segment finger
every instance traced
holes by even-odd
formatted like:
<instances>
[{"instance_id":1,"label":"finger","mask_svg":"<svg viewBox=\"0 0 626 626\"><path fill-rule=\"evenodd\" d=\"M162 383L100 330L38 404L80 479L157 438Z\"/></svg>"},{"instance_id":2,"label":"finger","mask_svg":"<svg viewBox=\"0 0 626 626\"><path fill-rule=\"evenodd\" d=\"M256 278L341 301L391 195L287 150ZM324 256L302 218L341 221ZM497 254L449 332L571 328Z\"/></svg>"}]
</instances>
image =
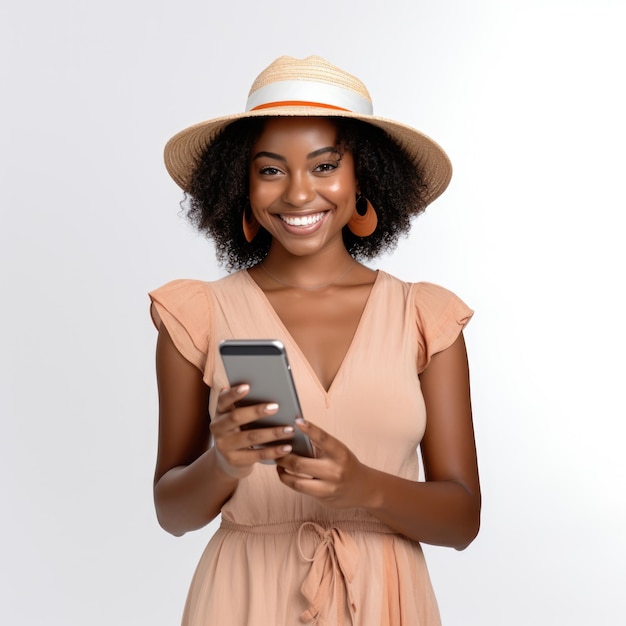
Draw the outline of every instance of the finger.
<instances>
[{"instance_id":1,"label":"finger","mask_svg":"<svg viewBox=\"0 0 626 626\"><path fill-rule=\"evenodd\" d=\"M235 467L246 467L261 461L276 461L282 457L289 454L292 450L292 445L284 442L274 445L270 445L253 449L240 449L228 452L222 454L231 466Z\"/></svg>"},{"instance_id":2,"label":"finger","mask_svg":"<svg viewBox=\"0 0 626 626\"><path fill-rule=\"evenodd\" d=\"M211 423L211 432L215 437L231 431L239 431L240 428L249 424L261 418L270 416L277 412L279 407L277 403L266 403L264 404L257 404L244 407L238 407L233 405L224 413L218 413L216 417ZM247 390L240 395L243 397Z\"/></svg>"},{"instance_id":3,"label":"finger","mask_svg":"<svg viewBox=\"0 0 626 626\"><path fill-rule=\"evenodd\" d=\"M279 478L283 484L297 492L315 497L321 499L328 497L333 486L314 477L301 474L295 474L283 467L282 464L283 457L276 460Z\"/></svg>"},{"instance_id":4,"label":"finger","mask_svg":"<svg viewBox=\"0 0 626 626\"><path fill-rule=\"evenodd\" d=\"M245 449L254 448L270 444L289 443L293 436L294 428L290 426L276 426L272 427L265 427L248 429L235 432L227 436L233 449Z\"/></svg>"},{"instance_id":5,"label":"finger","mask_svg":"<svg viewBox=\"0 0 626 626\"><path fill-rule=\"evenodd\" d=\"M336 456L345 449L345 445L318 426L299 417L296 421L297 428L307 435L319 452L316 456L319 458L323 456Z\"/></svg>"},{"instance_id":6,"label":"finger","mask_svg":"<svg viewBox=\"0 0 626 626\"><path fill-rule=\"evenodd\" d=\"M331 472L328 466L329 462L322 459L305 457L295 454L289 454L277 460L277 465L291 476L313 479L326 479L331 476Z\"/></svg>"},{"instance_id":7,"label":"finger","mask_svg":"<svg viewBox=\"0 0 626 626\"><path fill-rule=\"evenodd\" d=\"M217 407L217 413L225 413L233 409L236 402L244 397L249 392L250 388L248 384L242 384L235 387L222 389L218 396Z\"/></svg>"}]
</instances>

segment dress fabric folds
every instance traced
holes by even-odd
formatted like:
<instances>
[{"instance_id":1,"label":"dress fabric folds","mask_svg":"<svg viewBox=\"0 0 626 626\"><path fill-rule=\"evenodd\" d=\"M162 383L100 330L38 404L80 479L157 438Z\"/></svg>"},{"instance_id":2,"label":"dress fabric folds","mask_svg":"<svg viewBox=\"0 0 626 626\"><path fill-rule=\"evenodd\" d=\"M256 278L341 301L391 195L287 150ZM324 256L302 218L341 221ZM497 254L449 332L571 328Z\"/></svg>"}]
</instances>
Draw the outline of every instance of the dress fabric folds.
<instances>
[{"instance_id":1,"label":"dress fabric folds","mask_svg":"<svg viewBox=\"0 0 626 626\"><path fill-rule=\"evenodd\" d=\"M439 612L420 544L401 536L362 509L338 510L326 508L312 498L294 492L280 482L274 466L257 464L222 509L222 523L205 548L192 580L182 620L183 626L287 626L310 623L319 626L440 626ZM345 443L365 465L411 480L419 480L417 449L426 427L426 413L418 376L434 354L452 345L473 313L453 292L429 283L405 283L379 270L350 347L330 387L327 391L261 290L245 270L214 282L176 280L150 293L155 326L165 326L180 353L203 373L204 382L215 390L228 385L217 347L223 339L280 339L285 345L305 417ZM209 409L213 416L216 402L212 393Z\"/></svg>"}]
</instances>

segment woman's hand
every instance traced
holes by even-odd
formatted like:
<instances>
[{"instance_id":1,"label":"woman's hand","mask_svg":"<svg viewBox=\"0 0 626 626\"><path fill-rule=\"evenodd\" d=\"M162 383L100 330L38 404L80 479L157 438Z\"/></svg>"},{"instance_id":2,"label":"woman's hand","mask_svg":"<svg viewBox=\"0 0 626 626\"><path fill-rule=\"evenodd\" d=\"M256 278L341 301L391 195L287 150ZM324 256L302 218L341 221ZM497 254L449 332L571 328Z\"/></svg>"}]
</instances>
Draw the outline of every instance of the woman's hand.
<instances>
[{"instance_id":1,"label":"woman's hand","mask_svg":"<svg viewBox=\"0 0 626 626\"><path fill-rule=\"evenodd\" d=\"M278 472L281 481L287 486L301 493L314 497L328 507L340 509L363 507L367 496L367 476L370 468L360 463L356 456L340 441L310 422L297 420L297 427L310 438L316 450L316 458L309 458L290 453L277 460Z\"/></svg>"},{"instance_id":2,"label":"woman's hand","mask_svg":"<svg viewBox=\"0 0 626 626\"><path fill-rule=\"evenodd\" d=\"M242 430L242 427L260 418L274 414L279 409L276 403L260 404L236 408L235 403L243 399L249 391L249 385L241 385L237 387L222 390L218 399L216 415L211 422L210 427L218 463L223 472L234 478L239 479L248 475L252 470L255 463L262 461L273 461L290 453L293 448L288 442L294 431L292 426L265 427Z\"/></svg>"}]
</instances>

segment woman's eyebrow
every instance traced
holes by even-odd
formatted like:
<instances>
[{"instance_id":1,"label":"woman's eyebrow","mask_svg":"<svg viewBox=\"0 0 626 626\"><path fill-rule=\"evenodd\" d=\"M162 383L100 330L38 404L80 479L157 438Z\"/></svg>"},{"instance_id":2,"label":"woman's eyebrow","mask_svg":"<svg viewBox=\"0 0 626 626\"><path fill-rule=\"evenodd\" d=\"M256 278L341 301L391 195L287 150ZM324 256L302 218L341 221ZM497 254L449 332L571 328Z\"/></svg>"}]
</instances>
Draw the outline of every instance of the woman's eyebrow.
<instances>
[{"instance_id":1,"label":"woman's eyebrow","mask_svg":"<svg viewBox=\"0 0 626 626\"><path fill-rule=\"evenodd\" d=\"M253 160L260 158L265 157L286 162L286 158L284 156L274 153L266 151L261 151L254 155L252 159Z\"/></svg>"},{"instance_id":2,"label":"woman's eyebrow","mask_svg":"<svg viewBox=\"0 0 626 626\"><path fill-rule=\"evenodd\" d=\"M321 155L321 154L328 153L339 153L339 152L335 146L328 146L330 147L326 147L318 149L307 155L307 159L311 159Z\"/></svg>"},{"instance_id":3,"label":"woman's eyebrow","mask_svg":"<svg viewBox=\"0 0 626 626\"><path fill-rule=\"evenodd\" d=\"M260 151L253 156L252 159L253 160L264 157L286 162L286 158L279 154L267 151ZM326 153L338 153L337 147L331 146L327 146L314 151L307 155L307 159L311 159Z\"/></svg>"}]
</instances>

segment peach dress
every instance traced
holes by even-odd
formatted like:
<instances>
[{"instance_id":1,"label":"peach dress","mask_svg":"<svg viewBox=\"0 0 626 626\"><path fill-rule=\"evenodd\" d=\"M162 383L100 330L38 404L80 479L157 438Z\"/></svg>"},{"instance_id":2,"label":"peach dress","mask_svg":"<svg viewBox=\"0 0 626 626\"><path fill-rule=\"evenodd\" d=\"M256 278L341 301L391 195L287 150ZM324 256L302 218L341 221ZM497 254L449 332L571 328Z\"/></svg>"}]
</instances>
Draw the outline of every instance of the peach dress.
<instances>
[{"instance_id":1,"label":"peach dress","mask_svg":"<svg viewBox=\"0 0 626 626\"><path fill-rule=\"evenodd\" d=\"M221 526L204 550L192 581L184 611L183 626L282 626L298 624L372 626L439 626L439 612L420 544L402 536L361 509L337 510L325 508L313 498L293 492L279 481L274 466L257 464L251 474L240 482L235 493L223 507ZM229 338L274 338L285 344L305 418L319 425L346 444L365 465L412 480L418 480L418 447L426 426L426 413L418 376L434 354L452 344L473 313L453 293L430 283L407 284L379 270L350 348L328 392L324 388L264 294L245 270L214 282L176 280L150 293L155 326L165 325L180 353L203 372L205 384L216 390L228 385L218 352L219 341ZM211 396L209 413L214 414L216 399Z\"/></svg>"}]
</instances>

